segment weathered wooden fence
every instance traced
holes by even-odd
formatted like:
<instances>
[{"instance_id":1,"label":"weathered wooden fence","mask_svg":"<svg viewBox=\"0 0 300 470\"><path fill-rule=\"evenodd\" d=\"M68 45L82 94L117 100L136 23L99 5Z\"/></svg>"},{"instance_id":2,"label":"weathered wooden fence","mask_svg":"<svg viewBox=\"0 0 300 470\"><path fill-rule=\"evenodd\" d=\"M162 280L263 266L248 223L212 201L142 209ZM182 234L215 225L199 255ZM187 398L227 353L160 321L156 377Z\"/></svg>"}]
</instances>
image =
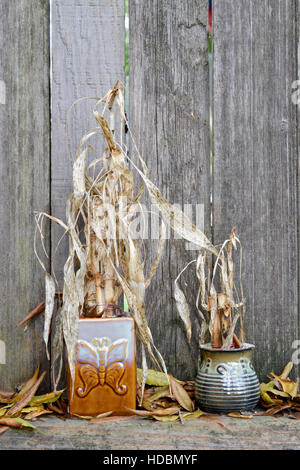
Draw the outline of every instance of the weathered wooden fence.
<instances>
[{"instance_id":1,"label":"weathered wooden fence","mask_svg":"<svg viewBox=\"0 0 300 470\"><path fill-rule=\"evenodd\" d=\"M256 344L255 364L261 378L272 369L279 371L292 356L297 359L300 335L299 290L299 109L292 99L292 83L299 78L299 0L215 0L213 9L214 43L212 84L213 88L213 132L210 140L208 37L207 30L207 0L129 0L129 123L140 151L146 160L153 180L171 202L204 208L202 228L215 244L222 243L235 225L244 248L243 278L247 303L246 331L248 341ZM39 361L49 370L42 338L42 317L33 319L25 328L15 326L43 297L43 274L34 255L33 238L35 228L34 211L51 211L54 216L64 218L65 199L71 187L71 166L65 131L68 108L79 98L103 96L118 80L125 82L125 0L52 0L51 10L48 0L0 0L0 150L1 185L0 212L1 249L0 274L1 321L0 326L0 388L13 387L27 378ZM170 371L179 377L193 378L197 366L197 330L189 346L175 308L173 296L173 280L193 255L183 242L171 236L158 272L147 294L147 314L156 344L164 356ZM70 113L69 138L73 152L85 130L94 126L89 102L79 102ZM53 254L61 234L55 225L46 227L45 247ZM63 239L55 256L55 272L61 282L67 246ZM197 284L191 272L184 277L193 311L197 292ZM146 244L150 260L154 252L154 240Z\"/></svg>"}]
</instances>

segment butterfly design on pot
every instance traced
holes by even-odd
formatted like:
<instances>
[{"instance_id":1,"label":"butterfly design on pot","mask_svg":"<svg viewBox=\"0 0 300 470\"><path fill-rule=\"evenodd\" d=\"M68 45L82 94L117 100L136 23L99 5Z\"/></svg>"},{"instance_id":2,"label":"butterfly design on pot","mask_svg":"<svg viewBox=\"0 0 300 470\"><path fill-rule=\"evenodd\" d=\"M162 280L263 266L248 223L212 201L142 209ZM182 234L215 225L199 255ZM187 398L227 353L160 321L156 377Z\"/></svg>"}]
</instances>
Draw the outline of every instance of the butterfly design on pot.
<instances>
[{"instance_id":1,"label":"butterfly design on pot","mask_svg":"<svg viewBox=\"0 0 300 470\"><path fill-rule=\"evenodd\" d=\"M76 389L78 396L82 398L86 397L94 387L108 385L117 395L124 395L127 391L127 386L120 383L124 375L126 367L125 362L127 358L128 340L124 339L120 339L113 342L107 337L100 338L96 337L90 342L83 340L78 340L76 348L76 358L79 364L79 375L82 382L83 386Z\"/></svg>"}]
</instances>

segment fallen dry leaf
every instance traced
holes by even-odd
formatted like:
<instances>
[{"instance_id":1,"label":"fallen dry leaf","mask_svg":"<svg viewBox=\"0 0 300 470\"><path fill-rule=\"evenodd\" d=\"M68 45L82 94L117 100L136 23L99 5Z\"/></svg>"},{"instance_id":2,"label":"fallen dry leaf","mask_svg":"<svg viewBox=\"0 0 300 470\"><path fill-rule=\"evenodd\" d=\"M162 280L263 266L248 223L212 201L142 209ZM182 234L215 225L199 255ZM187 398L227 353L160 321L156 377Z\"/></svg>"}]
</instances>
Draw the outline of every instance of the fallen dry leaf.
<instances>
[{"instance_id":1,"label":"fallen dry leaf","mask_svg":"<svg viewBox=\"0 0 300 470\"><path fill-rule=\"evenodd\" d=\"M36 429L36 426L33 425L25 420L18 417L13 417L11 418L1 418L0 421L0 425L16 428L20 428L27 427L34 429Z\"/></svg>"},{"instance_id":2,"label":"fallen dry leaf","mask_svg":"<svg viewBox=\"0 0 300 470\"><path fill-rule=\"evenodd\" d=\"M148 399L150 398L144 398L141 405L142 405L142 407L146 410L152 412L150 411L154 411L155 408L154 407L152 403L153 402Z\"/></svg>"},{"instance_id":3,"label":"fallen dry leaf","mask_svg":"<svg viewBox=\"0 0 300 470\"><path fill-rule=\"evenodd\" d=\"M22 395L6 413L6 416L12 416L16 415L30 402L40 385L46 374L45 370L41 375L40 377L31 388Z\"/></svg>"},{"instance_id":4,"label":"fallen dry leaf","mask_svg":"<svg viewBox=\"0 0 300 470\"><path fill-rule=\"evenodd\" d=\"M30 400L30 405L33 406L37 406L42 404L46 404L53 403L59 400L64 390L59 390L61 391L47 393L47 394L35 396Z\"/></svg>"},{"instance_id":5,"label":"fallen dry leaf","mask_svg":"<svg viewBox=\"0 0 300 470\"><path fill-rule=\"evenodd\" d=\"M45 410L38 410L32 411L26 415L26 420L31 420L43 415L48 414L52 414L53 412L54 411L43 409Z\"/></svg>"},{"instance_id":6,"label":"fallen dry leaf","mask_svg":"<svg viewBox=\"0 0 300 470\"><path fill-rule=\"evenodd\" d=\"M85 415L87 416L76 414L77 413L73 413L72 416L73 417L75 417L86 420L90 420L94 417L92 416L91 416Z\"/></svg>"},{"instance_id":7,"label":"fallen dry leaf","mask_svg":"<svg viewBox=\"0 0 300 470\"><path fill-rule=\"evenodd\" d=\"M265 411L264 415L267 416L272 416L278 413L279 413L285 409L287 409L291 408L291 405L289 404L285 404L287 405L279 406L275 406L271 408L266 411Z\"/></svg>"},{"instance_id":8,"label":"fallen dry leaf","mask_svg":"<svg viewBox=\"0 0 300 470\"><path fill-rule=\"evenodd\" d=\"M57 414L62 415L66 414L65 413L64 411L57 406L52 403L48 403L47 405L48 409L49 409Z\"/></svg>"},{"instance_id":9,"label":"fallen dry leaf","mask_svg":"<svg viewBox=\"0 0 300 470\"><path fill-rule=\"evenodd\" d=\"M39 372L40 368L40 364L39 363L32 377L25 382L20 391L14 398L13 396L12 402L16 402L17 401L29 390L34 386L38 379Z\"/></svg>"},{"instance_id":10,"label":"fallen dry leaf","mask_svg":"<svg viewBox=\"0 0 300 470\"><path fill-rule=\"evenodd\" d=\"M179 415L167 416L163 416L153 415L153 418L158 421L165 422L172 422L179 421Z\"/></svg>"},{"instance_id":11,"label":"fallen dry leaf","mask_svg":"<svg viewBox=\"0 0 300 470\"><path fill-rule=\"evenodd\" d=\"M25 408L23 408L21 412L25 414L37 411L41 411L45 409L44 408L43 405L38 405L40 406L29 406Z\"/></svg>"},{"instance_id":12,"label":"fallen dry leaf","mask_svg":"<svg viewBox=\"0 0 300 470\"><path fill-rule=\"evenodd\" d=\"M177 406L176 406L164 409L159 409L154 411L140 410L136 410L129 408L125 407L125 408L133 413L133 414L144 417L154 416L164 416L173 415L177 413L178 413L180 408Z\"/></svg>"},{"instance_id":13,"label":"fallen dry leaf","mask_svg":"<svg viewBox=\"0 0 300 470\"><path fill-rule=\"evenodd\" d=\"M287 379L290 373L293 368L293 364L294 365L292 361L290 361L284 368L283 372L281 373L280 378L284 380Z\"/></svg>"},{"instance_id":14,"label":"fallen dry leaf","mask_svg":"<svg viewBox=\"0 0 300 470\"><path fill-rule=\"evenodd\" d=\"M281 377L276 377L276 378L280 383L282 387L283 392L287 393L291 398L295 398L297 396L298 390L298 380L297 382L293 382L289 380L283 379L279 378Z\"/></svg>"},{"instance_id":15,"label":"fallen dry leaf","mask_svg":"<svg viewBox=\"0 0 300 470\"><path fill-rule=\"evenodd\" d=\"M295 411L300 411L300 396L298 392L299 383L299 379L295 382L291 381L288 377L293 367L293 363L289 362L285 367L283 371L279 376L272 372L267 376L272 380L266 384L262 382L260 389L260 404L267 410L262 415L280 417L283 411L287 409Z\"/></svg>"},{"instance_id":16,"label":"fallen dry leaf","mask_svg":"<svg viewBox=\"0 0 300 470\"><path fill-rule=\"evenodd\" d=\"M95 415L95 419L99 419L107 417L111 415L114 411L107 411L109 412L105 412L100 414L96 416Z\"/></svg>"},{"instance_id":17,"label":"fallen dry leaf","mask_svg":"<svg viewBox=\"0 0 300 470\"><path fill-rule=\"evenodd\" d=\"M196 410L192 412L182 413L181 416L183 420L188 420L197 418L202 417L200 416L204 413L199 409Z\"/></svg>"},{"instance_id":18,"label":"fallen dry leaf","mask_svg":"<svg viewBox=\"0 0 300 470\"><path fill-rule=\"evenodd\" d=\"M170 377L171 387L172 393L173 395L180 405L186 410L191 412L194 411L194 404L190 397L181 384L177 382L171 374Z\"/></svg>"},{"instance_id":19,"label":"fallen dry leaf","mask_svg":"<svg viewBox=\"0 0 300 470\"><path fill-rule=\"evenodd\" d=\"M7 399L12 399L15 394L16 393L12 391L8 391L0 390L0 403L2 398Z\"/></svg>"},{"instance_id":20,"label":"fallen dry leaf","mask_svg":"<svg viewBox=\"0 0 300 470\"><path fill-rule=\"evenodd\" d=\"M5 425L1 426L0 427L0 434L2 434L9 429L9 426L3 426Z\"/></svg>"},{"instance_id":21,"label":"fallen dry leaf","mask_svg":"<svg viewBox=\"0 0 300 470\"><path fill-rule=\"evenodd\" d=\"M247 415L236 412L232 412L226 415L233 418L237 418L252 419L253 417L252 413L251 415Z\"/></svg>"},{"instance_id":22,"label":"fallen dry leaf","mask_svg":"<svg viewBox=\"0 0 300 470\"><path fill-rule=\"evenodd\" d=\"M160 388L160 389L152 394L151 395L148 400L149 402L153 402L160 399L161 398L166 397L170 395L170 390L168 385L167 386L161 387Z\"/></svg>"},{"instance_id":23,"label":"fallen dry leaf","mask_svg":"<svg viewBox=\"0 0 300 470\"><path fill-rule=\"evenodd\" d=\"M0 408L0 417L4 416L7 410L7 407L6 406L2 408Z\"/></svg>"},{"instance_id":24,"label":"fallen dry leaf","mask_svg":"<svg viewBox=\"0 0 300 470\"><path fill-rule=\"evenodd\" d=\"M166 399L155 400L157 401L153 402L153 407L157 408L158 407L164 408L168 408L172 406L175 403L169 399L165 398Z\"/></svg>"}]
</instances>

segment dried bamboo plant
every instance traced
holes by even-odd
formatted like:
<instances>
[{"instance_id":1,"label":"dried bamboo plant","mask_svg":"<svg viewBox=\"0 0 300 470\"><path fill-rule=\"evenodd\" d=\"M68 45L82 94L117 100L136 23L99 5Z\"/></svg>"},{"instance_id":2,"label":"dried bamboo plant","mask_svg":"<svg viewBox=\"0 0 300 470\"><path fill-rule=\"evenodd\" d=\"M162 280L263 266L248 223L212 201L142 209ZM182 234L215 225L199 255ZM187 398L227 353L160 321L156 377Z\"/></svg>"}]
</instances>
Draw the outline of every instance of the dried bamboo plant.
<instances>
[{"instance_id":1,"label":"dried bamboo plant","mask_svg":"<svg viewBox=\"0 0 300 470\"><path fill-rule=\"evenodd\" d=\"M147 371L145 351L159 368L167 373L164 360L155 346L146 320L144 299L146 290L157 268L163 251L164 237L164 225L162 221L156 256L147 279L144 273L144 264L141 258L139 242L131 236L130 225L134 211L134 205L138 204L143 192L143 184L134 195L135 190L133 176L126 163L126 152L122 139L125 113L123 91L117 84L104 98L98 100L94 110L94 117L99 125L82 138L73 162L73 188L66 202L66 223L46 213L36 213L35 253L45 271L45 283L46 287L44 337L48 356L48 340L54 308L56 278L53 268L51 276L47 271L37 249L37 236L39 234L45 254L43 239L43 222L46 217L61 226L69 238L69 254L64 266L64 283L62 304L57 314L53 345L53 367L56 360L60 359L59 371L55 383L58 383L62 367L62 349L65 342L71 378L74 379L74 365L75 347L78 335L78 318L83 317L104 317L115 316L118 311L118 300L122 292L125 294L132 317L134 318L138 337L142 342L143 362L146 379ZM96 156L98 151L89 144L90 137L104 135L106 145L101 156L95 158L88 166L86 158L90 149ZM120 111L120 139L116 140L114 107L118 103ZM104 115L109 112L110 126ZM101 115L97 110L100 104L103 108ZM99 172L94 170L99 167Z\"/></svg>"},{"instance_id":2,"label":"dried bamboo plant","mask_svg":"<svg viewBox=\"0 0 300 470\"><path fill-rule=\"evenodd\" d=\"M185 325L188 339L190 340L191 336L191 321L188 303L178 283L180 277L190 264L195 263L196 270L196 274L199 284L196 306L200 327L199 343L202 344L210 342L212 347L225 349L232 348L241 348L245 340L244 326L245 306L245 302L241 280L242 254L242 248L239 240L236 235L236 229L233 229L229 239L224 242L216 257L212 272L211 271L211 257L203 250L199 250L197 259L191 261L181 272L175 280L175 298L178 311ZM238 290L234 282L234 265L232 253L232 248L236 249L239 244L240 252L239 287ZM240 328L239 337L235 332L237 321L240 320ZM219 290L216 289L216 274L219 270Z\"/></svg>"},{"instance_id":3,"label":"dried bamboo plant","mask_svg":"<svg viewBox=\"0 0 300 470\"><path fill-rule=\"evenodd\" d=\"M103 317L116 315L119 298L122 292L126 297L131 315L134 319L138 338L142 344L143 378L142 391L148 374L146 351L153 362L167 374L164 360L154 344L151 332L148 326L145 311L145 291L154 275L163 252L165 225L166 223L184 239L195 244L200 251L196 264L196 273L200 284L201 308L209 312L209 322L198 306L197 310L202 321L201 334L210 331L213 345L217 345L220 339L221 323L224 327L227 337L222 332L223 347L227 347L232 337L238 342L233 330L240 313L231 318L231 310L244 305L243 300L237 304L234 299L234 287L232 275L232 248L238 240L234 232L219 252L196 226L192 224L179 208L169 203L150 179L148 169L138 150L125 115L123 88L117 84L102 98L97 100L93 113L98 126L85 134L81 140L73 160L73 188L66 202L66 222L44 212L36 214L36 234L34 244L35 253L45 272L45 310L44 339L48 355L48 341L55 303L56 279L53 267L51 276L47 271L37 249L37 239L39 234L43 250L47 257L43 241L43 224L45 217L60 225L69 239L69 253L64 266L64 283L62 300L56 316L53 344L52 369L54 378L54 366L59 359L59 370L54 382L57 387L62 370L63 344L65 343L71 378L74 379L75 371L74 360L79 318L89 316ZM144 263L141 259L141 249L137 240L131 236L130 223L134 206L138 204L145 187L149 191L151 200L159 210L161 222L156 256L147 279L144 272ZM191 338L191 323L188 305L183 293L179 287L177 278L175 284L175 296L180 314L187 327L188 338ZM129 156L122 138L124 123L128 127L134 150L142 169ZM205 274L205 262L208 256L215 256L217 260L208 292L205 284L209 279ZM101 155L89 142L93 136L104 136L105 146ZM218 296L214 287L214 277L217 266L221 269L222 291ZM135 194L133 173L129 168L128 161L144 181ZM115 105L119 106L119 140L115 135ZM91 163L87 162L89 150L95 157ZM109 114L110 125L105 117L105 113ZM103 109L101 113L96 110L100 105Z\"/></svg>"},{"instance_id":4,"label":"dried bamboo plant","mask_svg":"<svg viewBox=\"0 0 300 470\"><path fill-rule=\"evenodd\" d=\"M183 291L179 287L178 281L181 275L189 265L196 262L196 276L199 282L199 288L196 303L197 318L200 324L199 345L209 341L212 347L226 349L231 347L240 348L245 341L244 323L245 311L245 302L241 280L242 266L242 247L240 241L236 235L236 228L233 229L229 239L224 242L220 250L211 243L200 229L192 223L178 207L171 204L163 197L159 190L149 178L149 172L145 162L141 156L127 123L138 158L142 165L143 171L139 169L133 161L128 158L133 166L141 176L148 191L152 202L157 206L163 219L183 240L193 243L198 249L198 257L187 264L175 280L174 295L178 312L185 326L188 340L191 341L192 331L192 325L188 303ZM239 244L240 254L239 284L238 289L234 282L234 265L232 253L232 248L236 249ZM218 293L215 286L215 277L218 270L220 275L220 287ZM234 333L239 319L240 327L239 337ZM215 261L211 276L210 263L215 256ZM200 297L202 302L199 307Z\"/></svg>"}]
</instances>

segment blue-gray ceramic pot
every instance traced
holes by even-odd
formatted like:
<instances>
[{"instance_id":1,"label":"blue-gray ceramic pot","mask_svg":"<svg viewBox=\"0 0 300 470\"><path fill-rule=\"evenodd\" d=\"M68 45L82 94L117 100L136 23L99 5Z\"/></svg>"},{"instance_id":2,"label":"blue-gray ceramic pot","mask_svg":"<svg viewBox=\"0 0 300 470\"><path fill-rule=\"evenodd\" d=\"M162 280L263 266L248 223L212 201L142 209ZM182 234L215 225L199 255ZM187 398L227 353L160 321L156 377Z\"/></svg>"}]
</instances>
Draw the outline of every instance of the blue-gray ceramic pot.
<instances>
[{"instance_id":1,"label":"blue-gray ceramic pot","mask_svg":"<svg viewBox=\"0 0 300 470\"><path fill-rule=\"evenodd\" d=\"M244 343L243 347L238 349L213 349L210 344L200 345L202 360L196 379L195 386L195 397L201 410L213 413L226 413L253 410L259 400L260 392L260 387L258 378L251 362L254 345Z\"/></svg>"}]
</instances>

